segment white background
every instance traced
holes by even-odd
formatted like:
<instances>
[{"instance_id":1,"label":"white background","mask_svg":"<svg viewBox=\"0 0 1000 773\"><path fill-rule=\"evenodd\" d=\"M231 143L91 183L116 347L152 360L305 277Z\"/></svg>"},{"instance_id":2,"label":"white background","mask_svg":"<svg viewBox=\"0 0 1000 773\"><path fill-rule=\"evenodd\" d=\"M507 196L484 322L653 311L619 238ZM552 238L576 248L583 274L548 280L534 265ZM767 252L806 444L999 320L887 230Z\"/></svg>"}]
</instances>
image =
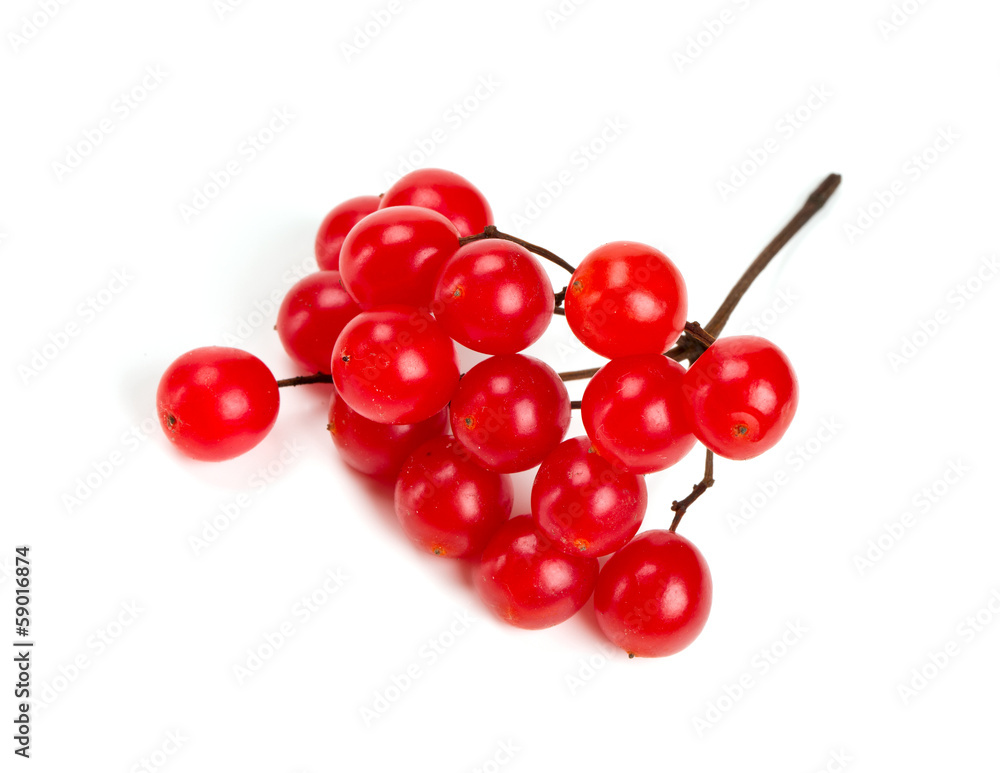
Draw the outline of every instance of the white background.
<instances>
[{"instance_id":1,"label":"white background","mask_svg":"<svg viewBox=\"0 0 1000 773\"><path fill-rule=\"evenodd\" d=\"M998 6L985 0L915 3L894 20L892 2L618 2L552 3L398 0L398 4L246 1L225 14L210 0L149 4L109 0L61 4L10 0L1 11L2 186L4 511L0 534L1 644L11 653L13 546L33 546L36 709L31 763L12 757L12 689L2 688L2 769L129 771L146 759L174 771L753 770L893 770L998 770L996 739L1000 586L995 490L997 277L981 261L998 254ZM696 644L670 659L632 661L605 648L588 609L552 631L519 632L487 617L460 565L416 553L397 529L389 499L339 463L325 429L324 389L283 392L281 416L269 439L247 456L216 466L182 460L151 425L157 380L170 360L194 346L240 341L282 377L294 373L275 336L271 303L310 264L315 227L339 200L385 189L404 157L425 146L430 164L469 176L492 201L498 224L575 261L606 240L638 239L666 251L686 274L692 318L705 322L741 271L829 171L845 178L827 209L786 249L743 301L728 330L749 330L755 316L795 363L803 394L795 424L774 452L750 462L716 464L717 485L691 510L680 529L705 552L716 584L711 620ZM652 479L647 527L665 528L670 505L700 477L700 452ZM535 351L562 370L600 362L576 347L559 318ZM234 158L241 172L194 217L181 210ZM234 671L282 625L294 634L242 683ZM294 117L253 160L239 150L279 110ZM344 582L306 621L295 605L321 588L330 570ZM374 13L392 18L367 44L345 51ZM142 83L148 67L163 73L133 110L119 100ZM112 129L84 159L68 154L103 122ZM214 518L227 527L202 551L191 544ZM530 476L519 476L516 512L525 512ZM420 676L400 692L392 680L415 666ZM951 644L946 666L936 675L931 657ZM5 655L1 683L13 683L13 665ZM428 642L451 643L432 662ZM762 167L750 160L771 139Z\"/></svg>"}]
</instances>

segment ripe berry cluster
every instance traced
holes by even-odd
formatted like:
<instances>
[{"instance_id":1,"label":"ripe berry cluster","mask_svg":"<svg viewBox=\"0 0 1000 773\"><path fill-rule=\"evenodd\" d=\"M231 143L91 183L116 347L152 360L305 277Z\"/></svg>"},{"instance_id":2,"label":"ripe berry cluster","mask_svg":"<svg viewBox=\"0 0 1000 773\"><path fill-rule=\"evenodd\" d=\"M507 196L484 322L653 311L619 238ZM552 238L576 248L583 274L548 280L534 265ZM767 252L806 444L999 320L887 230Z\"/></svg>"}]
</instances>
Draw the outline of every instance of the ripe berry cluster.
<instances>
[{"instance_id":1,"label":"ripe berry cluster","mask_svg":"<svg viewBox=\"0 0 1000 773\"><path fill-rule=\"evenodd\" d=\"M352 468L395 486L395 508L401 527L414 544L433 555L475 560L475 585L483 601L499 618L521 628L546 628L570 618L594 595L598 624L606 636L632 656L664 656L685 648L705 626L713 585L705 559L694 545L674 531L688 504L712 484L712 455L749 460L777 444L797 409L797 382L788 359L774 344L752 335L714 339L735 302L704 328L688 322L685 280L669 257L649 245L623 241L604 244L573 266L548 251L496 230L488 202L470 182L450 172L426 168L406 175L381 196L356 197L335 207L323 221L315 242L319 270L293 286L279 309L276 329L288 354L306 375L278 382L261 360L243 351L212 346L186 353L167 368L157 393L158 413L167 436L185 455L204 460L226 460L250 450L270 431L277 417L280 385L333 382L328 428L339 453ZM707 448L706 475L687 499L675 503L671 529L639 532L648 507L645 475L671 467L691 451L697 440ZM561 374L522 351L541 337L556 314L561 314L582 344L609 361L599 369ZM536 468L529 513L511 518L513 495L510 474ZM828 197L840 179L831 176L803 208L805 218L772 244L772 255ZM538 257L552 261L573 273L566 287L556 293ZM461 374L455 343L489 357ZM581 403L571 403L564 381L590 377ZM565 439L573 407L581 409L586 436ZM743 279L747 285L771 257L763 254Z\"/></svg>"}]
</instances>

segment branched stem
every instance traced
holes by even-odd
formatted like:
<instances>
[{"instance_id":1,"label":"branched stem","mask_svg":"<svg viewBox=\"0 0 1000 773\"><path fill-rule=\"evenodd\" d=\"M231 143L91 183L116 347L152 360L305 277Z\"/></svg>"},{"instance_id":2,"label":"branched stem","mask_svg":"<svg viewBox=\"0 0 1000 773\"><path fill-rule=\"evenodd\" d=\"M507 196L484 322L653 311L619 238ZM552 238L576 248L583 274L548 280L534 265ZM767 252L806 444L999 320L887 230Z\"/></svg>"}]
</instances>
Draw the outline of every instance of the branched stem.
<instances>
[{"instance_id":1,"label":"branched stem","mask_svg":"<svg viewBox=\"0 0 1000 773\"><path fill-rule=\"evenodd\" d=\"M552 252L546 249L528 242L517 237L501 232L493 225L488 225L482 233L460 238L461 245L484 239L500 239L512 242L521 246L533 253L563 268L571 274L575 272L576 268Z\"/></svg>"},{"instance_id":2,"label":"branched stem","mask_svg":"<svg viewBox=\"0 0 1000 773\"><path fill-rule=\"evenodd\" d=\"M811 219L826 203L838 187L842 179L839 174L830 174L811 194L800 209L754 260L733 287L707 325L703 327L696 322L687 322L683 333L675 346L664 355L676 361L686 360L693 363L712 345L730 318L737 305L754 281L779 252ZM548 250L498 230L495 225L488 225L482 233L460 238L461 245L484 239L500 239L512 242L572 273L576 268ZM707 449L703 479L693 486L692 492L682 500L672 502L671 509L675 513L669 530L674 532L690 506L714 484L713 469L714 453ZM333 383L330 375L318 373L310 376L300 376L277 381L279 387L318 383ZM601 368L594 368L558 373L563 381L582 380L592 378ZM564 303L567 291L566 287L555 294L556 306L553 313L565 315ZM571 409L580 409L582 401L571 401Z\"/></svg>"},{"instance_id":3,"label":"branched stem","mask_svg":"<svg viewBox=\"0 0 1000 773\"><path fill-rule=\"evenodd\" d=\"M713 469L714 453L706 449L705 469L703 479L694 485L692 492L682 500L672 502L671 509L675 514L669 529L674 532L690 505L700 497L709 488L714 484Z\"/></svg>"}]
</instances>

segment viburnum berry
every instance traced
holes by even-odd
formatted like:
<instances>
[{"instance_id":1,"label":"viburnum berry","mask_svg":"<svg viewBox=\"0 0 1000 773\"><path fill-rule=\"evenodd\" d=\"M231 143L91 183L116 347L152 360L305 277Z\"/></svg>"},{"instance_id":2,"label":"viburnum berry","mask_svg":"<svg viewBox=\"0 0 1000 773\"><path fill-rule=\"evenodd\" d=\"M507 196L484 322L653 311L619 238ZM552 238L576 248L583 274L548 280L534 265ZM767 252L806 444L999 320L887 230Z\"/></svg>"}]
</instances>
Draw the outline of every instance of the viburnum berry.
<instances>
[{"instance_id":1,"label":"viburnum berry","mask_svg":"<svg viewBox=\"0 0 1000 773\"><path fill-rule=\"evenodd\" d=\"M339 334L348 321L360 313L361 309L342 286L338 271L319 271L308 275L296 283L285 296L278 312L276 330L287 353L298 365L306 373L329 373L333 348Z\"/></svg>"},{"instance_id":2,"label":"viburnum berry","mask_svg":"<svg viewBox=\"0 0 1000 773\"><path fill-rule=\"evenodd\" d=\"M395 490L395 511L404 531L413 543L427 552L446 557L478 557L494 534L510 516L513 503L513 487L509 476L485 470L473 461L466 450L454 438L440 437L431 440L416 449L404 465L397 479Z\"/></svg>"},{"instance_id":3,"label":"viburnum berry","mask_svg":"<svg viewBox=\"0 0 1000 773\"><path fill-rule=\"evenodd\" d=\"M539 262L524 248L513 242L497 239L485 239L464 245L443 266L437 280L433 308L435 316L453 339L470 349L489 354L507 354L519 352L538 340L547 328L552 318L554 306L554 295L551 282Z\"/></svg>"},{"instance_id":4,"label":"viburnum berry","mask_svg":"<svg viewBox=\"0 0 1000 773\"><path fill-rule=\"evenodd\" d=\"M423 421L412 424L384 424L371 421L349 407L343 399L339 399L334 391L330 400L328 429L340 455L350 467L383 483L394 483L401 468L413 451L428 440L445 434L448 424L446 408Z\"/></svg>"},{"instance_id":5,"label":"viburnum berry","mask_svg":"<svg viewBox=\"0 0 1000 773\"><path fill-rule=\"evenodd\" d=\"M454 224L462 237L482 233L493 221L492 211L483 194L467 180L455 173L440 169L427 168L413 171L403 176L386 191L379 205L382 209L404 205L418 206L431 209L443 215Z\"/></svg>"},{"instance_id":6,"label":"viburnum berry","mask_svg":"<svg viewBox=\"0 0 1000 773\"><path fill-rule=\"evenodd\" d=\"M605 365L591 380L584 392L581 410L584 426L596 449L605 457L631 472L643 474L665 469L683 458L696 443L683 391L684 367L661 355L649 354L617 358Z\"/></svg>"},{"instance_id":7,"label":"viburnum berry","mask_svg":"<svg viewBox=\"0 0 1000 773\"><path fill-rule=\"evenodd\" d=\"M399 206L379 210L361 220L348 234L341 249L340 270L345 289L365 309L388 304L403 304L428 307L432 299L437 275L441 267L459 248L459 232L449 220L431 209L411 206Z\"/></svg>"},{"instance_id":8,"label":"viburnum berry","mask_svg":"<svg viewBox=\"0 0 1000 773\"><path fill-rule=\"evenodd\" d=\"M567 554L597 557L611 553L625 545L636 533L642 524L647 504L647 486L640 476L620 469L598 454L587 437L578 437L564 441L542 463L536 475L531 492L531 509L536 525Z\"/></svg>"},{"instance_id":9,"label":"viburnum berry","mask_svg":"<svg viewBox=\"0 0 1000 773\"><path fill-rule=\"evenodd\" d=\"M239 349L224 347L202 347L183 354L168 367L160 380L156 396L158 417L168 439L185 455L202 461L220 461L230 459L249 451L265 437L275 423L279 406L279 393L276 380L265 364L255 356Z\"/></svg>"},{"instance_id":10,"label":"viburnum berry","mask_svg":"<svg viewBox=\"0 0 1000 773\"><path fill-rule=\"evenodd\" d=\"M632 656L659 657L673 654L687 647L701 632L708 618L712 599L712 582L707 563L698 549L683 536L664 530L652 530L640 535L610 558L601 570L594 596L598 624L607 638Z\"/></svg>"},{"instance_id":11,"label":"viburnum berry","mask_svg":"<svg viewBox=\"0 0 1000 773\"><path fill-rule=\"evenodd\" d=\"M332 377L338 393L351 408L372 421L391 424L410 424L428 419L446 406L454 394L460 375L455 345L435 320L412 306L388 306L363 312L348 322L335 343L332 361Z\"/></svg>"},{"instance_id":12,"label":"viburnum berry","mask_svg":"<svg viewBox=\"0 0 1000 773\"><path fill-rule=\"evenodd\" d=\"M330 211L321 224L315 240L315 254L320 270L338 270L341 250L345 238L354 225L366 216L377 210L380 200L378 196L359 196L343 202Z\"/></svg>"},{"instance_id":13,"label":"viburnum berry","mask_svg":"<svg viewBox=\"0 0 1000 773\"><path fill-rule=\"evenodd\" d=\"M796 376L786 355L770 341L756 336L735 336L717 339L691 366L684 379L684 389L695 436L708 448L724 458L739 460L752 458L771 448L781 439L794 417L798 400L798 385Z\"/></svg>"},{"instance_id":14,"label":"viburnum berry","mask_svg":"<svg viewBox=\"0 0 1000 773\"><path fill-rule=\"evenodd\" d=\"M606 244L594 250L581 261L569 283L564 303L566 319L573 332L584 345L604 357L613 358L639 354L659 354L665 352L684 330L687 311L687 291L682 277L676 266L659 250L641 243L622 241Z\"/></svg>"},{"instance_id":15,"label":"viburnum berry","mask_svg":"<svg viewBox=\"0 0 1000 773\"><path fill-rule=\"evenodd\" d=\"M540 629L550 627L568 619L581 609L593 593L599 570L598 560L592 557L568 555L556 549L552 541L538 530L530 516L522 515L511 519L500 527L484 550L474 581L482 602L501 620L523 629Z\"/></svg>"},{"instance_id":16,"label":"viburnum berry","mask_svg":"<svg viewBox=\"0 0 1000 773\"><path fill-rule=\"evenodd\" d=\"M476 365L463 376L451 401L451 424L454 437L466 447L474 459L486 469L509 473L526 470L539 464L562 440L570 423L571 405L566 387L554 370L542 361L525 355L511 354L492 357Z\"/></svg>"}]
</instances>

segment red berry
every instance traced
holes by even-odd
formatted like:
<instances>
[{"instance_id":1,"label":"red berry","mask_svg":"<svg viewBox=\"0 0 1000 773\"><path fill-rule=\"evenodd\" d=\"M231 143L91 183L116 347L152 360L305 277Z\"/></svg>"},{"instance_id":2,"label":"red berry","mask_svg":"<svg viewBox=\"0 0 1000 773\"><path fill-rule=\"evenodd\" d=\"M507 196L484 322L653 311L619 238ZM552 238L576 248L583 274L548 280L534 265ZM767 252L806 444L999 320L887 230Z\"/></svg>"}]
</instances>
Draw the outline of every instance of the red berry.
<instances>
[{"instance_id":1,"label":"red berry","mask_svg":"<svg viewBox=\"0 0 1000 773\"><path fill-rule=\"evenodd\" d=\"M474 581L480 596L487 607L502 620L518 627L528 629L547 628L567 620L581 608L591 596L598 577L599 565L597 558L568 555L557 550L549 538L537 530L530 516L524 515L513 518L502 526L485 548Z\"/></svg>"},{"instance_id":2,"label":"red berry","mask_svg":"<svg viewBox=\"0 0 1000 773\"><path fill-rule=\"evenodd\" d=\"M334 343L346 323L360 312L360 308L344 289L338 271L319 271L306 276L295 284L285 296L278 313L276 328L286 352L305 373L329 373Z\"/></svg>"},{"instance_id":3,"label":"red berry","mask_svg":"<svg viewBox=\"0 0 1000 773\"><path fill-rule=\"evenodd\" d=\"M560 444L570 423L571 407L566 387L554 370L542 361L520 354L494 356L478 364L462 377L451 403L451 424L454 436L465 446L476 461L486 469L508 473L526 470L537 465Z\"/></svg>"},{"instance_id":4,"label":"red berry","mask_svg":"<svg viewBox=\"0 0 1000 773\"><path fill-rule=\"evenodd\" d=\"M491 354L508 354L521 351L539 339L551 321L554 305L554 297L551 282L538 261L524 247L505 240L487 239L466 244L444 265L437 280L433 307L435 315L453 339L473 350Z\"/></svg>"},{"instance_id":5,"label":"red berry","mask_svg":"<svg viewBox=\"0 0 1000 773\"><path fill-rule=\"evenodd\" d=\"M536 475L531 494L531 508L536 525L564 551L570 554L597 557L613 552L627 543L640 528L646 510L647 494L645 482L640 476L616 468L592 449L589 438L577 437L565 441L543 461Z\"/></svg>"},{"instance_id":6,"label":"red berry","mask_svg":"<svg viewBox=\"0 0 1000 773\"><path fill-rule=\"evenodd\" d=\"M347 324L336 341L332 362L332 377L338 393L351 408L372 421L390 424L412 424L429 418L445 408L455 391L460 375L456 351L451 340L436 321L411 306L388 306L360 313Z\"/></svg>"},{"instance_id":7,"label":"red berry","mask_svg":"<svg viewBox=\"0 0 1000 773\"><path fill-rule=\"evenodd\" d=\"M712 580L706 561L698 549L684 537L665 529L644 532L609 559L601 571L595 592L595 608L600 629L610 641L628 652L630 656L657 657L674 654L689 645L703 629L709 614L712 596Z\"/></svg>"},{"instance_id":8,"label":"red berry","mask_svg":"<svg viewBox=\"0 0 1000 773\"><path fill-rule=\"evenodd\" d=\"M453 438L441 437L429 441L414 451L401 470L395 487L395 507L397 516L408 537L420 548L436 555L451 557L466 557L479 555L493 535L510 516L513 502L513 487L509 476L484 470L473 461L466 450Z\"/></svg>"},{"instance_id":9,"label":"red berry","mask_svg":"<svg viewBox=\"0 0 1000 773\"><path fill-rule=\"evenodd\" d=\"M157 412L165 434L178 449L191 458L207 461L229 460L248 451L265 438L275 422L279 406L279 390L274 376L261 360L242 350L223 347L204 347L190 351L176 359L163 374L157 390Z\"/></svg>"},{"instance_id":10,"label":"red berry","mask_svg":"<svg viewBox=\"0 0 1000 773\"><path fill-rule=\"evenodd\" d=\"M365 309L388 304L429 305L433 296L436 276L441 267L459 249L459 234L454 225L443 216L429 209L409 206L402 206L377 211L361 220L348 234L341 250L340 271L346 291Z\"/></svg>"},{"instance_id":11,"label":"red berry","mask_svg":"<svg viewBox=\"0 0 1000 773\"><path fill-rule=\"evenodd\" d=\"M331 397L328 428L339 454L349 466L384 483L394 483L401 468L412 452L426 441L444 434L447 428L447 410L443 410L423 421L413 424L381 424L365 418L352 409L334 392Z\"/></svg>"},{"instance_id":12,"label":"red berry","mask_svg":"<svg viewBox=\"0 0 1000 773\"><path fill-rule=\"evenodd\" d=\"M789 360L779 348L765 339L752 336L734 336L718 339L693 363L684 379L684 392L687 398L695 436L708 448L724 458L740 460L752 458L771 448L781 439L794 417L798 400L798 383Z\"/></svg>"},{"instance_id":13,"label":"red berry","mask_svg":"<svg viewBox=\"0 0 1000 773\"><path fill-rule=\"evenodd\" d=\"M320 270L338 270L341 249L347 234L361 219L377 210L379 203L379 196L360 196L343 202L329 212L322 222L315 240L315 253Z\"/></svg>"},{"instance_id":14,"label":"red berry","mask_svg":"<svg viewBox=\"0 0 1000 773\"><path fill-rule=\"evenodd\" d=\"M584 258L571 278L564 303L567 322L574 333L583 344L600 355L610 358L639 354L661 354L677 340L684 328L687 311L687 295L683 277L666 255L652 247L634 242L612 242L596 249Z\"/></svg>"},{"instance_id":15,"label":"red berry","mask_svg":"<svg viewBox=\"0 0 1000 773\"><path fill-rule=\"evenodd\" d=\"M418 206L434 210L446 217L454 224L463 237L480 233L493 222L491 209L482 193L466 179L454 173L439 169L428 168L414 171L405 175L387 190L379 205L381 209L403 205Z\"/></svg>"},{"instance_id":16,"label":"red berry","mask_svg":"<svg viewBox=\"0 0 1000 773\"><path fill-rule=\"evenodd\" d=\"M681 365L661 355L636 355L612 360L593 377L584 392L581 412L586 431L600 454L632 473L644 474L664 469L676 463L690 451L695 441L682 387L685 371Z\"/></svg>"}]
</instances>

